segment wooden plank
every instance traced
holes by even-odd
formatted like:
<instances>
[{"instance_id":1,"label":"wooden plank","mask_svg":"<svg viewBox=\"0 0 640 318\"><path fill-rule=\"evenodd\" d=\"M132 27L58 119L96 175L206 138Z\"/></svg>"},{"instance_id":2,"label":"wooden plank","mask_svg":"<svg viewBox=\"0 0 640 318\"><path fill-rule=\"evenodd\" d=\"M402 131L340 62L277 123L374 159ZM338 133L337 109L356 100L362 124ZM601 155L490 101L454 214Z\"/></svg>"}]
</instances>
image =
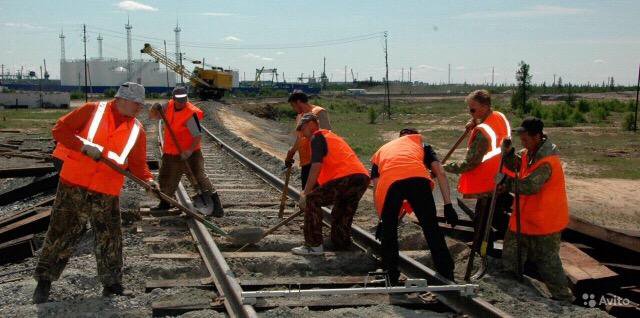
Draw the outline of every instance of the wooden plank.
<instances>
[{"instance_id":1,"label":"wooden plank","mask_svg":"<svg viewBox=\"0 0 640 318\"><path fill-rule=\"evenodd\" d=\"M156 301L151 304L153 317L178 316L191 311L208 310L207 309L219 311L223 311L225 310L222 299L209 300L201 299L194 299L188 302L162 301Z\"/></svg>"},{"instance_id":2,"label":"wooden plank","mask_svg":"<svg viewBox=\"0 0 640 318\"><path fill-rule=\"evenodd\" d=\"M59 178L57 173L51 173L41 177L37 177L34 181L26 185L4 192L0 194L0 205L4 205L20 200L27 198L44 191L55 189L58 183Z\"/></svg>"},{"instance_id":3,"label":"wooden plank","mask_svg":"<svg viewBox=\"0 0 640 318\"><path fill-rule=\"evenodd\" d=\"M29 257L33 256L35 252L35 245L33 241L34 235L30 234L1 244L0 245L0 264L3 264L11 262L17 262Z\"/></svg>"},{"instance_id":4,"label":"wooden plank","mask_svg":"<svg viewBox=\"0 0 640 318\"><path fill-rule=\"evenodd\" d=\"M44 175L44 174L55 171L55 167L51 165L44 165L42 166L25 167L17 168L9 168L0 170L0 178L18 178L38 176Z\"/></svg>"},{"instance_id":5,"label":"wooden plank","mask_svg":"<svg viewBox=\"0 0 640 318\"><path fill-rule=\"evenodd\" d=\"M47 209L36 214L5 226L0 229L0 241L4 241L9 240L29 234L37 233L45 231L48 227L49 219L51 213L51 209Z\"/></svg>"},{"instance_id":6,"label":"wooden plank","mask_svg":"<svg viewBox=\"0 0 640 318\"><path fill-rule=\"evenodd\" d=\"M275 201L271 202L240 202L237 201L233 202L223 202L223 207L226 208L228 207L245 206L264 207L279 206L280 203ZM287 204L288 206L292 206L292 204Z\"/></svg>"},{"instance_id":7,"label":"wooden plank","mask_svg":"<svg viewBox=\"0 0 640 318\"><path fill-rule=\"evenodd\" d=\"M568 228L574 231L624 248L640 253L640 237L632 235L635 232L624 231L620 231L596 225L575 216L571 215Z\"/></svg>"},{"instance_id":8,"label":"wooden plank","mask_svg":"<svg viewBox=\"0 0 640 318\"><path fill-rule=\"evenodd\" d=\"M201 258L200 254L194 253L168 253L166 254L151 254L148 256L152 259L162 259L181 260L188 260L199 259Z\"/></svg>"},{"instance_id":9,"label":"wooden plank","mask_svg":"<svg viewBox=\"0 0 640 318\"><path fill-rule=\"evenodd\" d=\"M182 287L204 289L215 289L215 286L213 284L213 277L204 277L206 278L190 279L177 279L155 280L150 280L146 282L145 289L146 292L149 292L157 288L163 289L170 288Z\"/></svg>"},{"instance_id":10,"label":"wooden plank","mask_svg":"<svg viewBox=\"0 0 640 318\"><path fill-rule=\"evenodd\" d=\"M220 188L216 189L216 191L224 193L245 193L249 194L250 193L254 194L259 193L263 193L266 191L263 189L241 189L233 188L235 189L229 188Z\"/></svg>"},{"instance_id":11,"label":"wooden plank","mask_svg":"<svg viewBox=\"0 0 640 318\"><path fill-rule=\"evenodd\" d=\"M560 246L560 257L566 274L574 290L579 291L585 290L589 287L594 287L603 288L619 275L614 272L574 246L570 243L562 242Z\"/></svg>"},{"instance_id":12,"label":"wooden plank","mask_svg":"<svg viewBox=\"0 0 640 318\"><path fill-rule=\"evenodd\" d=\"M0 227L4 226L9 223L12 223L16 221L32 214L36 213L37 208L47 205L53 204L56 195L52 195L45 198L26 208L4 215L0 219Z\"/></svg>"}]
</instances>

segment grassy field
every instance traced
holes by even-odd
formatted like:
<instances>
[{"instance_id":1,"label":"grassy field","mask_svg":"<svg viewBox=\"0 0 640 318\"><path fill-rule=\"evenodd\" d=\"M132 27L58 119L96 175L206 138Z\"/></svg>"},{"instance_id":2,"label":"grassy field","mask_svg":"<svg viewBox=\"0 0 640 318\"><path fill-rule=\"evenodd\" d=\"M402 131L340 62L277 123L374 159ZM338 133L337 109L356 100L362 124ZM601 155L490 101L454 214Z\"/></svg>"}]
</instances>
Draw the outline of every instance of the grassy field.
<instances>
[{"instance_id":1,"label":"grassy field","mask_svg":"<svg viewBox=\"0 0 640 318\"><path fill-rule=\"evenodd\" d=\"M30 133L50 135L50 131L58 118L70 111L69 109L12 109L8 110L0 110L0 129L20 129Z\"/></svg>"},{"instance_id":2,"label":"grassy field","mask_svg":"<svg viewBox=\"0 0 640 318\"><path fill-rule=\"evenodd\" d=\"M427 101L392 101L392 119L388 120L381 115L383 106L381 101L365 103L352 98L319 98L311 102L328 109L334 130L348 141L364 162L369 162L369 158L384 142L396 137L400 129L410 127L419 129L440 155L444 155L462 132L463 128L469 117L465 105L462 101L443 100ZM610 116L597 123L584 123L571 127L551 127L545 130L552 141L559 146L564 161L568 163L567 173L573 176L607 178L640 179L640 134L624 131L620 128L624 113L612 112ZM511 111L506 100L494 101L494 107L504 112L510 120L512 126L518 125L522 119ZM274 106L281 111L280 121L292 124L293 119L289 105L283 103ZM375 125L369 123L369 110L371 106L378 115ZM459 158L465 154L463 148L453 156ZM519 146L519 141L515 138L515 143Z\"/></svg>"}]
</instances>

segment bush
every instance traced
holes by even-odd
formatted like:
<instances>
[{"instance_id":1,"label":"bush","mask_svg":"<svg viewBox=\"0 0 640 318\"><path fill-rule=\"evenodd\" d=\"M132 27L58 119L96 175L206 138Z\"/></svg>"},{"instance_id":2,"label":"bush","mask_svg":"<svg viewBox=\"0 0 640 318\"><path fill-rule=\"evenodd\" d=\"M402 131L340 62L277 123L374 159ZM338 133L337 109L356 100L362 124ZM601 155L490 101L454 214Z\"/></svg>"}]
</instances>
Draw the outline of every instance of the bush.
<instances>
[{"instance_id":1,"label":"bush","mask_svg":"<svg viewBox=\"0 0 640 318\"><path fill-rule=\"evenodd\" d=\"M112 98L116 95L117 91L113 88L107 88L103 93L104 97L107 98Z\"/></svg>"},{"instance_id":2,"label":"bush","mask_svg":"<svg viewBox=\"0 0 640 318\"><path fill-rule=\"evenodd\" d=\"M597 122L606 120L610 113L604 106L600 105L596 107L591 109L590 116L592 122Z\"/></svg>"},{"instance_id":3,"label":"bush","mask_svg":"<svg viewBox=\"0 0 640 318\"><path fill-rule=\"evenodd\" d=\"M585 123L586 121L586 120L582 112L579 111L579 109L574 109L574 110L570 117L570 121L574 123Z\"/></svg>"},{"instance_id":4,"label":"bush","mask_svg":"<svg viewBox=\"0 0 640 318\"><path fill-rule=\"evenodd\" d=\"M628 131L633 131L635 127L635 118L634 113L626 113L624 117L622 123L622 129Z\"/></svg>"},{"instance_id":5,"label":"bush","mask_svg":"<svg viewBox=\"0 0 640 318\"><path fill-rule=\"evenodd\" d=\"M70 93L70 99L80 99L84 98L84 93L81 91L75 90Z\"/></svg>"},{"instance_id":6,"label":"bush","mask_svg":"<svg viewBox=\"0 0 640 318\"><path fill-rule=\"evenodd\" d=\"M374 124L376 123L377 115L374 107L372 106L370 106L368 111L369 123L370 124Z\"/></svg>"},{"instance_id":7,"label":"bush","mask_svg":"<svg viewBox=\"0 0 640 318\"><path fill-rule=\"evenodd\" d=\"M590 103L585 100L580 100L577 104L577 108L579 112L584 113L588 113L590 109Z\"/></svg>"}]
</instances>

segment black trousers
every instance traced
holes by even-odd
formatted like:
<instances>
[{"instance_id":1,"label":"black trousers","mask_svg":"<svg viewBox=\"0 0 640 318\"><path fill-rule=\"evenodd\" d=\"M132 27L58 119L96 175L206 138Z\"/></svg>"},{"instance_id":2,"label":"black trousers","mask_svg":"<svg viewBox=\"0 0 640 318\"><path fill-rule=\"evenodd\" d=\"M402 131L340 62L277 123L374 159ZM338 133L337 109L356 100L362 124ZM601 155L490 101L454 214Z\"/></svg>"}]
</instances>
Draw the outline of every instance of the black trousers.
<instances>
[{"instance_id":1,"label":"black trousers","mask_svg":"<svg viewBox=\"0 0 640 318\"><path fill-rule=\"evenodd\" d=\"M498 194L496 202L496 207L492 221L492 226L496 231L490 233L488 242L489 250L493 249L493 242L497 240L503 240L509 221L509 214L513 200L512 196L507 193ZM475 208L474 231L481 233L483 232L486 226L486 219L490 211L491 199L493 197L490 196L477 199ZM480 241L474 243L473 248L478 252Z\"/></svg>"},{"instance_id":2,"label":"black trousers","mask_svg":"<svg viewBox=\"0 0 640 318\"><path fill-rule=\"evenodd\" d=\"M409 178L394 182L387 193L383 207L382 216L383 235L382 240L383 253L382 251L383 268L389 273L389 277L392 283L397 282L399 276L398 265L399 252L398 239L398 216L402 203L406 199L411 205L422 229L434 262L436 271L449 279L453 279L454 263L445 241L444 237L438 226L435 203L430 187L429 181L425 178Z\"/></svg>"}]
</instances>

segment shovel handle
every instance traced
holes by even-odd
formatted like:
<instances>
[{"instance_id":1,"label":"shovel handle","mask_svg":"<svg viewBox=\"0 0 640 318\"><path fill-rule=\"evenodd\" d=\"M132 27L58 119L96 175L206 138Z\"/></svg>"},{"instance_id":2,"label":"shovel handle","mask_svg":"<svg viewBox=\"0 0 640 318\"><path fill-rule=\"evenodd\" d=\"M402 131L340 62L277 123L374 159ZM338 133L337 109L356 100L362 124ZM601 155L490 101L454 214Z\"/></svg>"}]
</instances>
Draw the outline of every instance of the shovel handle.
<instances>
[{"instance_id":1,"label":"shovel handle","mask_svg":"<svg viewBox=\"0 0 640 318\"><path fill-rule=\"evenodd\" d=\"M135 182L147 190L154 193L157 197L168 202L177 208L190 217L194 218L202 223L207 227L217 233L224 236L229 236L226 232L197 213L189 209L182 205L176 200L165 194L152 188L148 183L112 162L112 161L106 158L102 157L98 160L117 172L127 177Z\"/></svg>"},{"instance_id":2,"label":"shovel handle","mask_svg":"<svg viewBox=\"0 0 640 318\"><path fill-rule=\"evenodd\" d=\"M287 218L281 221L281 222L264 232L259 240L255 242L249 243L246 244L239 248L236 252L240 252L250 245L253 244L257 243L265 237L274 232L281 227L287 224L291 221L298 216L303 213L303 210L299 210L299 211L291 215Z\"/></svg>"},{"instance_id":3,"label":"shovel handle","mask_svg":"<svg viewBox=\"0 0 640 318\"><path fill-rule=\"evenodd\" d=\"M290 176L291 174L292 166L288 166L287 169L285 176L285 182L283 188L279 209L278 218L283 218L284 214L284 210L288 192Z\"/></svg>"},{"instance_id":4,"label":"shovel handle","mask_svg":"<svg viewBox=\"0 0 640 318\"><path fill-rule=\"evenodd\" d=\"M441 164L443 164L444 165L449 158L450 158L453 153L462 142L467 136L470 133L471 129L466 129L462 135L460 136L452 147L446 154L441 162Z\"/></svg>"}]
</instances>

